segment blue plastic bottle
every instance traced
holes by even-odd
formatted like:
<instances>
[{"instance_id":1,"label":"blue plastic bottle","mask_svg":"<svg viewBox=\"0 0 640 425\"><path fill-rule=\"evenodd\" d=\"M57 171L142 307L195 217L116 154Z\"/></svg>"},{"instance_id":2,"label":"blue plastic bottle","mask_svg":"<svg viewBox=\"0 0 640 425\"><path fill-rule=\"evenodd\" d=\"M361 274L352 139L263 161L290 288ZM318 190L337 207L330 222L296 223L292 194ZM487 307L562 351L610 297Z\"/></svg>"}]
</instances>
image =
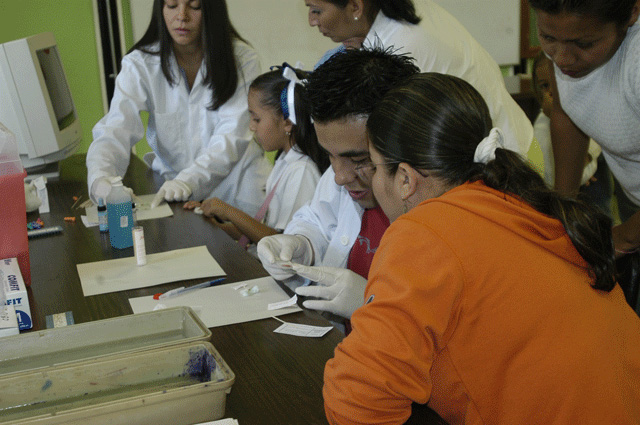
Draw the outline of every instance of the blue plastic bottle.
<instances>
[{"instance_id":1,"label":"blue plastic bottle","mask_svg":"<svg viewBox=\"0 0 640 425\"><path fill-rule=\"evenodd\" d=\"M132 201L130 194L124 188L120 178L115 178L112 182L112 187L107 199L107 208L108 224L111 246L118 249L128 248L133 246L132 230L133 226Z\"/></svg>"}]
</instances>

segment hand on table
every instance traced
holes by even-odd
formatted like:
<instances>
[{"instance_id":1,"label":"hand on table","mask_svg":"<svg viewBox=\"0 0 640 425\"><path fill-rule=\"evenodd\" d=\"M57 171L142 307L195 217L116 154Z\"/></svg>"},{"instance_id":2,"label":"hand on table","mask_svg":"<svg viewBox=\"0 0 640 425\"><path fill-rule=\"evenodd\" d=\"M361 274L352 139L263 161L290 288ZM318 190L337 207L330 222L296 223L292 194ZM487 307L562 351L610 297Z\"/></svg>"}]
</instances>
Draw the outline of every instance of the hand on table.
<instances>
[{"instance_id":1,"label":"hand on table","mask_svg":"<svg viewBox=\"0 0 640 425\"><path fill-rule=\"evenodd\" d=\"M155 196L150 206L151 208L155 208L161 203L163 199L169 202L175 202L186 201L192 193L192 189L186 182L176 179L165 182Z\"/></svg>"},{"instance_id":2,"label":"hand on table","mask_svg":"<svg viewBox=\"0 0 640 425\"><path fill-rule=\"evenodd\" d=\"M299 295L309 297L320 298L320 300L304 300L303 306L310 309L330 312L345 318L350 318L353 312L363 305L367 280L349 269L319 266L321 267L314 267L297 264L292 264L292 268L298 275L317 283L316 285L302 286L294 290Z\"/></svg>"}]
</instances>

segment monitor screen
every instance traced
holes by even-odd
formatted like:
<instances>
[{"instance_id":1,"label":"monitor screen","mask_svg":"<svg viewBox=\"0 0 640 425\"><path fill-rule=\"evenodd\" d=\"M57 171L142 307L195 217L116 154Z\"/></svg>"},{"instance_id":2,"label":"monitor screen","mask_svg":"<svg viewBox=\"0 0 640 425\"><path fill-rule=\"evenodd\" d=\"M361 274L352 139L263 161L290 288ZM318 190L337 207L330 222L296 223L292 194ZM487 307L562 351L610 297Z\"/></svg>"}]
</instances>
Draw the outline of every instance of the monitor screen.
<instances>
[{"instance_id":1,"label":"monitor screen","mask_svg":"<svg viewBox=\"0 0 640 425\"><path fill-rule=\"evenodd\" d=\"M82 132L55 39L52 33L43 33L21 39L0 44L0 121L16 135L18 145L22 162L28 173L65 158L75 151L80 143Z\"/></svg>"}]
</instances>

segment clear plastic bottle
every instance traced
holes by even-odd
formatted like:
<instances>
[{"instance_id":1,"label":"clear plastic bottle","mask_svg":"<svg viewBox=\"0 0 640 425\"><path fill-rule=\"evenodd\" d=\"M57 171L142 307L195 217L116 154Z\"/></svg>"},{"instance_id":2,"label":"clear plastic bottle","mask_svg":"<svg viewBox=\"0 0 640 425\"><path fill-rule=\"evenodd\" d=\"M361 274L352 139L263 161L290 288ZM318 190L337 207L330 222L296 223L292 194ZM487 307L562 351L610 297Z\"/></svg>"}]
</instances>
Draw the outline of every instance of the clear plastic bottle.
<instances>
[{"instance_id":1,"label":"clear plastic bottle","mask_svg":"<svg viewBox=\"0 0 640 425\"><path fill-rule=\"evenodd\" d=\"M112 180L112 187L107 199L107 206L108 224L110 240L112 247L119 249L129 248L133 246L132 230L133 226L132 201L130 194L124 188L121 181L121 178L117 177Z\"/></svg>"},{"instance_id":2,"label":"clear plastic bottle","mask_svg":"<svg viewBox=\"0 0 640 425\"><path fill-rule=\"evenodd\" d=\"M107 208L104 202L103 198L99 198L98 203L97 209L99 226L100 232L104 232L103 233L108 231L108 227Z\"/></svg>"}]
</instances>

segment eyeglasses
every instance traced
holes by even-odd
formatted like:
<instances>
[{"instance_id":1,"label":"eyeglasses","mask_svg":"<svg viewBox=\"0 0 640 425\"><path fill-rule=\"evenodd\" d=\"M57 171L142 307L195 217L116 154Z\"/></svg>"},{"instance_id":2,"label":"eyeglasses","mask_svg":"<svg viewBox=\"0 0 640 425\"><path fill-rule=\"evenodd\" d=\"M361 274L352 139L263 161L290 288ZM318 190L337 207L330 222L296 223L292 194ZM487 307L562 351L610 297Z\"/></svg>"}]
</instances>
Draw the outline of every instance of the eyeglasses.
<instances>
[{"instance_id":1,"label":"eyeglasses","mask_svg":"<svg viewBox=\"0 0 640 425\"><path fill-rule=\"evenodd\" d=\"M399 164L401 161L391 161L379 163L374 163L369 160L357 164L354 168L354 170L357 174L362 175L375 172L377 166L381 166L395 164Z\"/></svg>"}]
</instances>

